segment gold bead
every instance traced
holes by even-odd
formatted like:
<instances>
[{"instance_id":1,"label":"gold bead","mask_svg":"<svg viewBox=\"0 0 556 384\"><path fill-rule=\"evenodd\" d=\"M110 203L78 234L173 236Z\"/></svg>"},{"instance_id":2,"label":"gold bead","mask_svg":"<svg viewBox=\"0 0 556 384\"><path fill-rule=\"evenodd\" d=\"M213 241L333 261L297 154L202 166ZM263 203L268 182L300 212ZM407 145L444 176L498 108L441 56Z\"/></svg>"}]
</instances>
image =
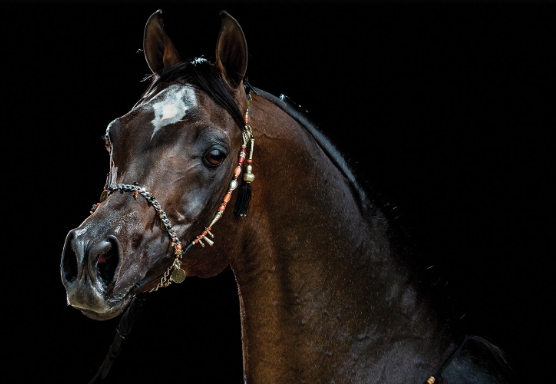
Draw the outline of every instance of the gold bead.
<instances>
[{"instance_id":1,"label":"gold bead","mask_svg":"<svg viewBox=\"0 0 556 384\"><path fill-rule=\"evenodd\" d=\"M245 173L243 177L243 180L247 182L253 182L255 178L255 175L252 173Z\"/></svg>"}]
</instances>

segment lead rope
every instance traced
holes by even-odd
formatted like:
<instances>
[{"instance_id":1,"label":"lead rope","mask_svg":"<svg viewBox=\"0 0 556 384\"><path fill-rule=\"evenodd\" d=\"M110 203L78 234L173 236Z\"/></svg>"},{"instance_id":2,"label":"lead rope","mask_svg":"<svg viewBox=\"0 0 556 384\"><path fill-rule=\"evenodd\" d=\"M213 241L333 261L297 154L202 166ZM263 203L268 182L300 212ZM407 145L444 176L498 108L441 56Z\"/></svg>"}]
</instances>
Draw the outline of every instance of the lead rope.
<instances>
[{"instance_id":1,"label":"lead rope","mask_svg":"<svg viewBox=\"0 0 556 384\"><path fill-rule=\"evenodd\" d=\"M466 334L462 342L459 346L452 354L443 364L439 370L433 375L428 378L425 382L424 384L436 384L440 379L443 371L450 363L455 357L462 349L464 345L467 341L469 337Z\"/></svg>"},{"instance_id":2,"label":"lead rope","mask_svg":"<svg viewBox=\"0 0 556 384\"><path fill-rule=\"evenodd\" d=\"M99 379L102 380L106 377L116 357L120 354L123 342L131 331L133 325L136 319L139 318L143 310L146 299L146 294L144 293L135 296L128 308L122 316L118 325L116 328L116 333L113 341L109 349L108 353L93 379L88 384L95 384Z\"/></svg>"},{"instance_id":3,"label":"lead rope","mask_svg":"<svg viewBox=\"0 0 556 384\"><path fill-rule=\"evenodd\" d=\"M93 205L90 211L91 215L113 192L118 191L122 194L126 192L132 192L135 200L140 195L150 203L157 213L161 221L161 228L171 236L171 245L174 249L174 261L163 274L157 285L148 292L153 292L172 283L182 283L186 277L186 273L181 267L183 255L192 245L199 244L205 248L204 241L211 246L214 245L212 227L222 216L234 190L238 187L238 179L242 172L244 162L247 162L246 168L240 193L236 202L235 213L240 216L246 216L251 198L251 184L255 177L252 171L252 160L254 145L254 138L249 121L249 107L252 102L250 91L252 88L248 85L246 113L244 119L245 125L242 131L242 145L238 157L238 163L234 169L232 178L228 190L208 227L189 244L184 249L166 213L153 195L144 188L140 187L136 181L133 185L127 184L118 184L114 187L109 187L110 174L107 175L105 186L100 198L100 202ZM116 333L107 355L96 374L88 384L93 384L106 377L115 359L120 353L123 341L130 332L133 325L140 312L142 312L146 298L146 293L142 293L135 296L127 309L122 316L116 329ZM247 146L249 146L249 155L247 155ZM248 187L243 188L247 183Z\"/></svg>"}]
</instances>

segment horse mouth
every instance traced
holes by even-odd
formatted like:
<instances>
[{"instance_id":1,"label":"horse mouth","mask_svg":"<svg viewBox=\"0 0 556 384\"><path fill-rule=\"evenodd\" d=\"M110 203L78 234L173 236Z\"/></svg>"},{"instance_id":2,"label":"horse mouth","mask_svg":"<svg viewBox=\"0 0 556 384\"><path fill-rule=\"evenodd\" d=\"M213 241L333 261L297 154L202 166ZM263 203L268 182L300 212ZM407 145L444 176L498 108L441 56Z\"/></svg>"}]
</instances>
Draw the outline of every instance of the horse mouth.
<instances>
[{"instance_id":1,"label":"horse mouth","mask_svg":"<svg viewBox=\"0 0 556 384\"><path fill-rule=\"evenodd\" d=\"M126 309L128 305L131 301L134 295L128 295L124 300L120 300L113 304L108 311L102 312L98 312L95 310L84 308L74 305L72 305L87 317L91 319L100 321L109 320L116 317L122 313ZM107 300L107 302L112 302L112 300Z\"/></svg>"},{"instance_id":2,"label":"horse mouth","mask_svg":"<svg viewBox=\"0 0 556 384\"><path fill-rule=\"evenodd\" d=\"M114 236L110 236L92 245L86 241L78 239L74 236L70 236L63 251L62 270L62 278L66 289L67 303L77 309L90 318L98 320L104 320L112 318L120 314L130 302L134 293L133 285L127 288L118 286L120 282L118 276L122 268L123 260L122 251L119 242Z\"/></svg>"},{"instance_id":3,"label":"horse mouth","mask_svg":"<svg viewBox=\"0 0 556 384\"><path fill-rule=\"evenodd\" d=\"M136 294L155 289L168 269L168 258L162 258L153 266L148 267L139 261L128 261L134 256L133 252L126 256L119 240L113 235L105 236L102 240L92 241L83 236L78 236L77 231L72 231L66 241L63 252L61 267L62 281L66 289L67 304L81 311L85 316L97 320L106 320L116 317L124 311Z\"/></svg>"}]
</instances>

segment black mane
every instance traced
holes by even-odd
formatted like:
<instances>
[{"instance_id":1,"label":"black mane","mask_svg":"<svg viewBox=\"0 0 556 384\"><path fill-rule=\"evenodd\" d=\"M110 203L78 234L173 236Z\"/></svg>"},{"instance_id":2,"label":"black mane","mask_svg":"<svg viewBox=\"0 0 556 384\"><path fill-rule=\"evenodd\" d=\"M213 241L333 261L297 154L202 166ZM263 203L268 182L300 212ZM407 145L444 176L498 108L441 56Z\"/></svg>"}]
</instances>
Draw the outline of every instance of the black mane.
<instances>
[{"instance_id":1,"label":"black mane","mask_svg":"<svg viewBox=\"0 0 556 384\"><path fill-rule=\"evenodd\" d=\"M357 202L362 212L367 212L369 207L369 203L366 192L359 184L355 176L346 161L344 157L324 134L318 129L314 123L310 121L307 115L307 111L300 106L285 95L281 95L279 98L255 87L257 93L272 102L287 113L293 118L305 129L312 135L318 144L330 159L349 181L355 195L358 196Z\"/></svg>"}]
</instances>

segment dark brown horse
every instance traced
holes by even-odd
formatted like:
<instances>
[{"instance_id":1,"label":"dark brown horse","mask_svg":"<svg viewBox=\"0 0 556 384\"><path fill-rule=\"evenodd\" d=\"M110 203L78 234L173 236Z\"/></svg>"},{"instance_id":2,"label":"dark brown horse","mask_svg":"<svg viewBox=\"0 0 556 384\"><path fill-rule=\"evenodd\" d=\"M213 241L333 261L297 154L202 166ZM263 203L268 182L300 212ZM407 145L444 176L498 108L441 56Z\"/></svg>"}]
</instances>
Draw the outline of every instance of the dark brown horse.
<instances>
[{"instance_id":1,"label":"dark brown horse","mask_svg":"<svg viewBox=\"0 0 556 384\"><path fill-rule=\"evenodd\" d=\"M106 130L105 142L110 158L110 171L99 203L94 205L90 216L67 236L61 262L61 278L67 292L68 303L92 319L105 320L121 315L149 293L183 281L186 276L213 277L231 265L239 291L245 383L437 383L506 383L499 349L477 336L465 337L451 331L434 309L427 293L393 241L389 223L378 204L367 197L345 162L330 143L286 97L277 98L247 83L247 43L238 22L223 11L214 64L202 58L183 61L163 27L160 10L151 15L144 30L144 54L152 75L150 86L129 113L112 121ZM119 333L126 333L129 327L125 322Z\"/></svg>"}]
</instances>

